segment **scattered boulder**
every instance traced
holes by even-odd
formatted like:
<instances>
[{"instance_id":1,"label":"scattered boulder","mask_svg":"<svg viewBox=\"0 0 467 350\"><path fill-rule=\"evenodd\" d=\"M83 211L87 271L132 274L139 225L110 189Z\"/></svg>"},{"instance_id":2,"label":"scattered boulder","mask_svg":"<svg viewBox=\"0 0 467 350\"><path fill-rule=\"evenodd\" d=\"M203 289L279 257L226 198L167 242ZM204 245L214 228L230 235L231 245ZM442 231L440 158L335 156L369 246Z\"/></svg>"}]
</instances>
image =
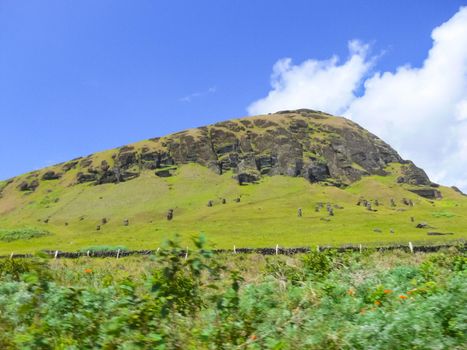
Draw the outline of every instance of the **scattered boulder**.
<instances>
[{"instance_id":1,"label":"scattered boulder","mask_svg":"<svg viewBox=\"0 0 467 350\"><path fill-rule=\"evenodd\" d=\"M167 217L166 215L168 221L171 221L173 219L173 215L174 211L173 209L169 209L167 213Z\"/></svg>"},{"instance_id":2,"label":"scattered boulder","mask_svg":"<svg viewBox=\"0 0 467 350\"><path fill-rule=\"evenodd\" d=\"M159 177L171 177L173 174L173 170L171 169L160 169L155 171L155 175Z\"/></svg>"},{"instance_id":3,"label":"scattered boulder","mask_svg":"<svg viewBox=\"0 0 467 350\"><path fill-rule=\"evenodd\" d=\"M21 191L29 191L33 192L39 185L39 181L36 179L33 180L29 182L25 181L21 182L18 186L18 189Z\"/></svg>"},{"instance_id":4,"label":"scattered boulder","mask_svg":"<svg viewBox=\"0 0 467 350\"><path fill-rule=\"evenodd\" d=\"M420 222L422 223L418 223L416 226L416 228L424 229L425 228L430 228L430 226L425 222Z\"/></svg>"},{"instance_id":5,"label":"scattered boulder","mask_svg":"<svg viewBox=\"0 0 467 350\"><path fill-rule=\"evenodd\" d=\"M207 204L208 207L212 207L213 205L213 201L211 200L209 200Z\"/></svg>"},{"instance_id":6,"label":"scattered boulder","mask_svg":"<svg viewBox=\"0 0 467 350\"><path fill-rule=\"evenodd\" d=\"M76 164L77 165L79 161L78 160L74 160L66 163L62 166L62 170L65 172L67 172L72 169L76 168Z\"/></svg>"},{"instance_id":7,"label":"scattered boulder","mask_svg":"<svg viewBox=\"0 0 467 350\"><path fill-rule=\"evenodd\" d=\"M373 232L380 233L382 233L382 230L378 228L374 228L376 229L373 229Z\"/></svg>"},{"instance_id":8,"label":"scattered boulder","mask_svg":"<svg viewBox=\"0 0 467 350\"><path fill-rule=\"evenodd\" d=\"M42 180L54 180L59 179L63 176L61 175L63 174L57 173L54 171L46 171L42 176Z\"/></svg>"},{"instance_id":9,"label":"scattered boulder","mask_svg":"<svg viewBox=\"0 0 467 350\"><path fill-rule=\"evenodd\" d=\"M86 173L79 172L76 177L77 184L78 183L82 183L95 181L97 180L97 176L96 174Z\"/></svg>"},{"instance_id":10,"label":"scattered boulder","mask_svg":"<svg viewBox=\"0 0 467 350\"><path fill-rule=\"evenodd\" d=\"M248 173L242 172L244 173L239 173L237 176L238 183L241 185L245 184L246 183L254 183L258 182L260 178L257 174L253 173Z\"/></svg>"},{"instance_id":11,"label":"scattered boulder","mask_svg":"<svg viewBox=\"0 0 467 350\"><path fill-rule=\"evenodd\" d=\"M85 158L81 160L79 164L83 168L89 167L92 163L93 162L92 158L88 156L88 157Z\"/></svg>"}]
</instances>

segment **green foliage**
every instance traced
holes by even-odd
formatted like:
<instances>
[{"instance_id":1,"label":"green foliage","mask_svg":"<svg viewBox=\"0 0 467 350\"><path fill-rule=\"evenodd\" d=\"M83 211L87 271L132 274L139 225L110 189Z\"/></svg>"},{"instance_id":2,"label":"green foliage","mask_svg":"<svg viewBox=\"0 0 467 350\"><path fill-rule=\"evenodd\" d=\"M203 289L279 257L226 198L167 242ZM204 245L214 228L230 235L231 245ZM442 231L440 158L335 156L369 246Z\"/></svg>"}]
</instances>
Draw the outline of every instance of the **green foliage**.
<instances>
[{"instance_id":1,"label":"green foliage","mask_svg":"<svg viewBox=\"0 0 467 350\"><path fill-rule=\"evenodd\" d=\"M17 228L15 229L0 229L0 241L9 242L19 240L27 240L44 236L50 235L50 232L41 229L33 228Z\"/></svg>"},{"instance_id":2,"label":"green foliage","mask_svg":"<svg viewBox=\"0 0 467 350\"><path fill-rule=\"evenodd\" d=\"M464 253L453 249L432 254L412 254L400 252L361 254L357 253L315 252L296 257L274 256L266 257L239 254L214 256L205 246L204 237L194 239L195 249L186 250L177 240L168 241L154 258L94 259L84 258L73 260L7 259L0 261L0 349L404 349L462 349L467 341L467 279Z\"/></svg>"},{"instance_id":3,"label":"green foliage","mask_svg":"<svg viewBox=\"0 0 467 350\"><path fill-rule=\"evenodd\" d=\"M176 311L185 315L200 309L204 304L200 291L203 285L213 279L217 279L223 266L219 265L216 260L212 259L212 252L208 250L204 250L205 240L205 236L201 236L193 240L195 245L198 249L192 252L180 247L178 240L168 240L159 253L158 258L162 268L155 271L152 276L151 283L151 290L157 297L162 306L162 312L165 316L171 311ZM209 275L201 278L204 271Z\"/></svg>"},{"instance_id":4,"label":"green foliage","mask_svg":"<svg viewBox=\"0 0 467 350\"><path fill-rule=\"evenodd\" d=\"M83 248L78 251L83 252L88 252L86 251L93 252L101 252L118 251L118 250L122 251L126 251L130 250L125 246L119 245L111 246L113 245L100 245L96 246L91 246Z\"/></svg>"},{"instance_id":5,"label":"green foliage","mask_svg":"<svg viewBox=\"0 0 467 350\"><path fill-rule=\"evenodd\" d=\"M309 253L303 256L302 261L304 268L308 273L321 277L326 276L331 270L333 266L333 258L335 258L336 252L329 250L322 252L311 250Z\"/></svg>"}]
</instances>

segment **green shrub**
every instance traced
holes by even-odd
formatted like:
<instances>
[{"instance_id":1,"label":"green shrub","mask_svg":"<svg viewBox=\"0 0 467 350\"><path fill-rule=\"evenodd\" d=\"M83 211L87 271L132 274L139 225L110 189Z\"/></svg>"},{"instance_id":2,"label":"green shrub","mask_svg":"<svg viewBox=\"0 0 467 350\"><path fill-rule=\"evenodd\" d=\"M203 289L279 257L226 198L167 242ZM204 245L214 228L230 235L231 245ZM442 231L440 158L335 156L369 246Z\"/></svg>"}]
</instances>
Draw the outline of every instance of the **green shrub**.
<instances>
[{"instance_id":1,"label":"green shrub","mask_svg":"<svg viewBox=\"0 0 467 350\"><path fill-rule=\"evenodd\" d=\"M50 232L42 229L32 228L17 228L15 229L0 229L0 240L7 242L18 240L25 240L45 236L50 235Z\"/></svg>"},{"instance_id":2,"label":"green shrub","mask_svg":"<svg viewBox=\"0 0 467 350\"><path fill-rule=\"evenodd\" d=\"M119 251L117 250L124 251L128 251L129 249L125 246L119 245L115 246L105 245L99 245L95 246L92 246L80 249L79 251L82 252L88 252L86 251L95 252L100 252Z\"/></svg>"},{"instance_id":3,"label":"green shrub","mask_svg":"<svg viewBox=\"0 0 467 350\"><path fill-rule=\"evenodd\" d=\"M252 256L213 255L202 238L195 239L196 248L186 253L177 240L169 241L154 258L94 259L61 260L17 259L0 259L0 349L464 349L467 341L467 279L464 254L460 252L443 252L432 254L341 254L334 251L318 252L293 257L271 256L266 259Z\"/></svg>"}]
</instances>

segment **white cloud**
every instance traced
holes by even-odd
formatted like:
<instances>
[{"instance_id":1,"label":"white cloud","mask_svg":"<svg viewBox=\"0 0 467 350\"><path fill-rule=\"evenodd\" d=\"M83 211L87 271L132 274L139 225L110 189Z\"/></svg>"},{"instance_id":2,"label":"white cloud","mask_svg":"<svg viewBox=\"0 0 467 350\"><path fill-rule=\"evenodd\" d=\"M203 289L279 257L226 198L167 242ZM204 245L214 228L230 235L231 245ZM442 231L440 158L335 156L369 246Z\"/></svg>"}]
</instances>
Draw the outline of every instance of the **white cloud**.
<instances>
[{"instance_id":1,"label":"white cloud","mask_svg":"<svg viewBox=\"0 0 467 350\"><path fill-rule=\"evenodd\" d=\"M251 114L269 112L283 109L302 108L320 109L332 113L339 113L351 118L385 140L398 150L402 156L413 160L427 171L433 180L443 183L456 185L467 191L467 7L463 7L450 19L432 31L433 45L421 67L413 67L409 65L400 66L393 72L378 72L369 77L365 77L373 60L366 57L367 48L359 43L355 49L350 44L351 56L343 65L337 65L337 59L322 61L309 60L294 67L289 60L284 64L283 59L279 69L276 64L272 78L272 89L267 97L253 103L248 109ZM357 97L354 91L363 85L363 94ZM306 68L310 65L314 65L314 69Z\"/></svg>"},{"instance_id":2,"label":"white cloud","mask_svg":"<svg viewBox=\"0 0 467 350\"><path fill-rule=\"evenodd\" d=\"M327 60L321 61L310 59L298 65L293 65L290 58L279 59L274 66L271 81L272 89L266 97L251 104L248 108L249 114L263 114L284 109L309 108L319 109L331 113L342 113L355 97L354 93L371 64L366 58L368 46L356 41L352 41L348 44L350 55L347 61L340 65L338 57L334 56Z\"/></svg>"}]
</instances>

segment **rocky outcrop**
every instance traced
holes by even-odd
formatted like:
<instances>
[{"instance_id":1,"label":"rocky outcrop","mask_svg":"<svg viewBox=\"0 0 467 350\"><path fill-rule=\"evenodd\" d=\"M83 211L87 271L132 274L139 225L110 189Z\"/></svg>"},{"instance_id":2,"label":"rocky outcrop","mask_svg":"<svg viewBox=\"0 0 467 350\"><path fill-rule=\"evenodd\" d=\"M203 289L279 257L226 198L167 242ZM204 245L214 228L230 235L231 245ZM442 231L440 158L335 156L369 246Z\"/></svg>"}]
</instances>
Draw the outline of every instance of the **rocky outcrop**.
<instances>
[{"instance_id":1,"label":"rocky outcrop","mask_svg":"<svg viewBox=\"0 0 467 350\"><path fill-rule=\"evenodd\" d=\"M433 188L419 188L415 189L410 189L408 190L422 197L430 199L440 199L443 197L442 196L440 191Z\"/></svg>"},{"instance_id":2,"label":"rocky outcrop","mask_svg":"<svg viewBox=\"0 0 467 350\"><path fill-rule=\"evenodd\" d=\"M35 191L36 189L39 185L39 181L36 179L35 179L31 181L23 181L18 185L18 189L21 191Z\"/></svg>"},{"instance_id":3,"label":"rocky outcrop","mask_svg":"<svg viewBox=\"0 0 467 350\"><path fill-rule=\"evenodd\" d=\"M463 193L458 187L454 186L451 187L451 188L458 193L464 196L467 196L467 194Z\"/></svg>"},{"instance_id":4,"label":"rocky outcrop","mask_svg":"<svg viewBox=\"0 0 467 350\"><path fill-rule=\"evenodd\" d=\"M401 171L403 175L397 179L397 183L405 183L413 185L431 185L431 182L428 177L425 171L415 166L413 162L409 161L405 161L405 165L401 166Z\"/></svg>"},{"instance_id":5,"label":"rocky outcrop","mask_svg":"<svg viewBox=\"0 0 467 350\"><path fill-rule=\"evenodd\" d=\"M54 171L46 171L42 176L42 180L54 180L59 179L63 176L61 175L63 174L57 173Z\"/></svg>"},{"instance_id":6,"label":"rocky outcrop","mask_svg":"<svg viewBox=\"0 0 467 350\"><path fill-rule=\"evenodd\" d=\"M197 163L207 167L220 174L232 172L240 184L256 182L263 176L285 175L305 178L311 182L326 182L339 186L345 186L359 179L363 176L372 174L385 175L385 168L390 162L404 163L399 182L414 185L431 185L424 171L418 168L411 162L404 161L389 145L351 121L317 111L301 109L294 111L283 111L275 114L227 121L148 140L143 146L124 146L116 150L110 162L104 161L100 165L93 164L93 157L89 156L79 160L80 170L76 177L76 182L92 182L96 184L116 183L137 177L144 170L153 170L156 176L165 177L173 175L172 167L180 164ZM69 169L78 166L70 161L64 165Z\"/></svg>"}]
</instances>

